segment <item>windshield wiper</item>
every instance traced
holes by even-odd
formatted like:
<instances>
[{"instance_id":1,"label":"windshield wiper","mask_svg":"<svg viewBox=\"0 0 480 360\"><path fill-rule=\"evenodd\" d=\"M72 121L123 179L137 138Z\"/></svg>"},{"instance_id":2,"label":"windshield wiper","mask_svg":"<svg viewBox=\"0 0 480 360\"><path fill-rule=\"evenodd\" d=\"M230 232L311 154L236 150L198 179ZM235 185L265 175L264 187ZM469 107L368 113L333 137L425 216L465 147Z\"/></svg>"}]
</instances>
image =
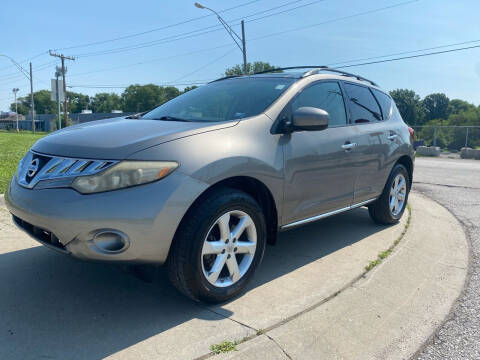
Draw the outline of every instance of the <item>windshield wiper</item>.
<instances>
[{"instance_id":1,"label":"windshield wiper","mask_svg":"<svg viewBox=\"0 0 480 360\"><path fill-rule=\"evenodd\" d=\"M151 118L151 120L156 120L171 121L188 122L190 122L190 120L176 117L172 116L162 116L158 118Z\"/></svg>"},{"instance_id":2,"label":"windshield wiper","mask_svg":"<svg viewBox=\"0 0 480 360\"><path fill-rule=\"evenodd\" d=\"M138 113L127 116L126 119L140 119L143 115L147 113L149 111L145 111L145 112Z\"/></svg>"}]
</instances>

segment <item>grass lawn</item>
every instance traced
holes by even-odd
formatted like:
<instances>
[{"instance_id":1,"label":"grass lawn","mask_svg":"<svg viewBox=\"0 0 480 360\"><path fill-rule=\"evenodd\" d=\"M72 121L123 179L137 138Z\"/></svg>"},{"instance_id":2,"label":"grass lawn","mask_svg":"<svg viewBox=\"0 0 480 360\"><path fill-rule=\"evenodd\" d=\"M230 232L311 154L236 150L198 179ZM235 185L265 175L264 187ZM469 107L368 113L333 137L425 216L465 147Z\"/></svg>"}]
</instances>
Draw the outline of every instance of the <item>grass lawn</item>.
<instances>
[{"instance_id":1,"label":"grass lawn","mask_svg":"<svg viewBox=\"0 0 480 360\"><path fill-rule=\"evenodd\" d=\"M46 135L45 133L38 133L22 132L18 133L10 132L0 132L0 194L3 194L7 188L10 180L16 171L18 163L32 145L39 139Z\"/></svg>"}]
</instances>

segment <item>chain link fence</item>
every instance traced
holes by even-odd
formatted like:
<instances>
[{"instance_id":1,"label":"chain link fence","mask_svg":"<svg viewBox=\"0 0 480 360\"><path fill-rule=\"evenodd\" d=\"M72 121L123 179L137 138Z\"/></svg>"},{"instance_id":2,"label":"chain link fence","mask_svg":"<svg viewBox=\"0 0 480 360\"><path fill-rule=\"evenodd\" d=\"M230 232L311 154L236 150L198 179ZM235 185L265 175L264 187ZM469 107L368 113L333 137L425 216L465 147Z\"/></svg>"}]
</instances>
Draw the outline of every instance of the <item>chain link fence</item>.
<instances>
[{"instance_id":1,"label":"chain link fence","mask_svg":"<svg viewBox=\"0 0 480 360\"><path fill-rule=\"evenodd\" d=\"M480 148L480 126L411 126L415 131L415 137L418 143L423 141L425 146L437 146L443 149L454 150L459 150L464 147L476 148Z\"/></svg>"}]
</instances>

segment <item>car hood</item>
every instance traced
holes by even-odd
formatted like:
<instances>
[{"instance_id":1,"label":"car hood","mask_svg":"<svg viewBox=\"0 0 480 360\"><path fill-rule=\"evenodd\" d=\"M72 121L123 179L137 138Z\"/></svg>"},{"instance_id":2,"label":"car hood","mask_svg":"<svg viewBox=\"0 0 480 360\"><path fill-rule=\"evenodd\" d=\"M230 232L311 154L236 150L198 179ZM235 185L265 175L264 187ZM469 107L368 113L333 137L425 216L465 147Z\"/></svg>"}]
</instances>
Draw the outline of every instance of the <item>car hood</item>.
<instances>
[{"instance_id":1,"label":"car hood","mask_svg":"<svg viewBox=\"0 0 480 360\"><path fill-rule=\"evenodd\" d=\"M144 149L183 137L190 136L204 132L218 130L223 128L235 126L239 121L232 121L219 123L205 122L183 122L141 119L114 118L104 120L94 121L69 127L53 133L41 139L31 149L35 151L46 154L59 156L92 159L122 160L135 153Z\"/></svg>"}]
</instances>

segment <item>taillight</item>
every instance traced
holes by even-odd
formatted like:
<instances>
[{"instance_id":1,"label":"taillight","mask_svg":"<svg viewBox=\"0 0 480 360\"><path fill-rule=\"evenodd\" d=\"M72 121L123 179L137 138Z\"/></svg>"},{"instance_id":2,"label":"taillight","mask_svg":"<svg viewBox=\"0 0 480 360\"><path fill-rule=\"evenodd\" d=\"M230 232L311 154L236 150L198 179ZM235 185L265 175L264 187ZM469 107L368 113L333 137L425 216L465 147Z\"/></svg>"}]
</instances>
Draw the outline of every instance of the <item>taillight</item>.
<instances>
[{"instance_id":1,"label":"taillight","mask_svg":"<svg viewBox=\"0 0 480 360\"><path fill-rule=\"evenodd\" d=\"M415 139L415 132L413 128L412 127L408 127L408 129L410 136L410 140L411 144L413 144Z\"/></svg>"}]
</instances>

